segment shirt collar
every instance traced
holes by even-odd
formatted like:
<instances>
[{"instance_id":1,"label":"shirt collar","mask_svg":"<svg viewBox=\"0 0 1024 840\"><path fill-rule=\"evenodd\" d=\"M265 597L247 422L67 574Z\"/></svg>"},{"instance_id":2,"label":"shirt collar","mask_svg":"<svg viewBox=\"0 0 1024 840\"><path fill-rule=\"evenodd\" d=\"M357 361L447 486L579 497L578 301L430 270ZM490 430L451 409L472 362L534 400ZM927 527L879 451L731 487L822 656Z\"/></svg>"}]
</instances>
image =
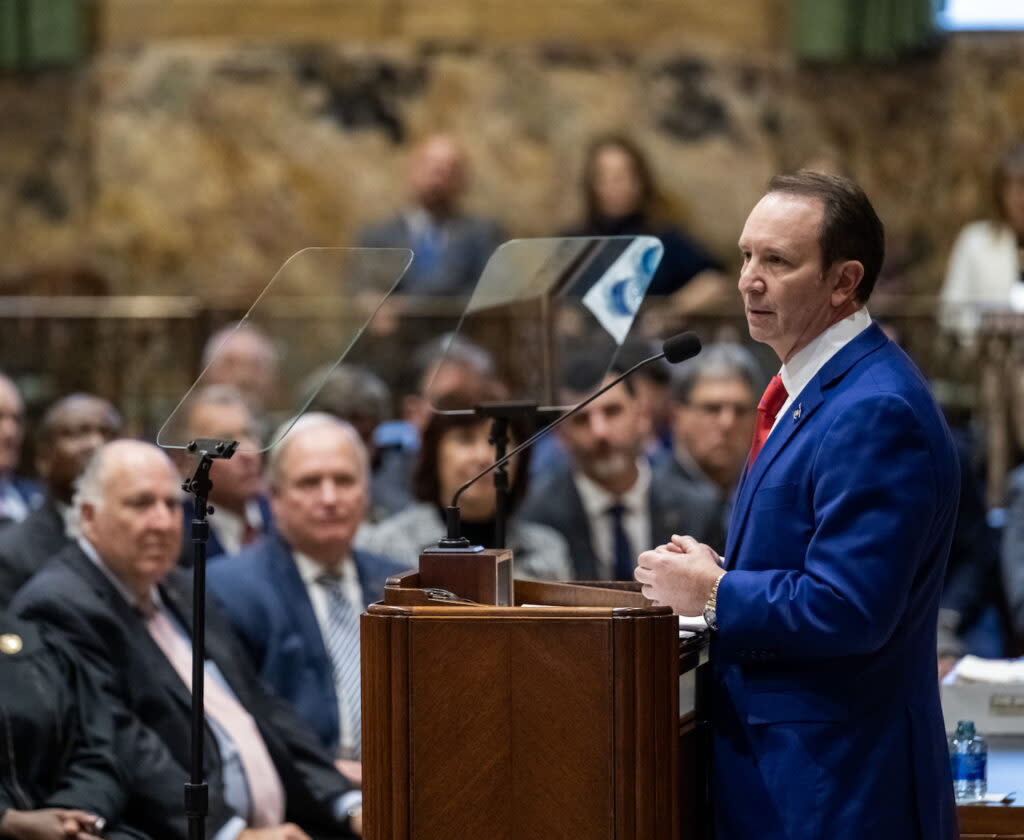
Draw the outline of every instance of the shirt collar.
<instances>
[{"instance_id":1,"label":"shirt collar","mask_svg":"<svg viewBox=\"0 0 1024 840\"><path fill-rule=\"evenodd\" d=\"M822 368L835 354L864 330L873 322L866 308L862 307L849 316L830 326L799 351L787 362L782 365L780 373L782 381L790 400L799 394Z\"/></svg>"},{"instance_id":2,"label":"shirt collar","mask_svg":"<svg viewBox=\"0 0 1024 840\"><path fill-rule=\"evenodd\" d=\"M637 478L632 487L620 496L616 496L579 471L574 473L574 479L584 510L589 518L604 516L611 505L621 503L628 512L638 512L644 510L651 472L645 457L637 458Z\"/></svg>"},{"instance_id":3,"label":"shirt collar","mask_svg":"<svg viewBox=\"0 0 1024 840\"><path fill-rule=\"evenodd\" d=\"M296 567L305 586L309 587L325 574L330 574L321 563L298 551L292 550L292 554ZM337 568L337 577L344 585L357 580L357 577L351 555L347 555Z\"/></svg>"},{"instance_id":4,"label":"shirt collar","mask_svg":"<svg viewBox=\"0 0 1024 840\"><path fill-rule=\"evenodd\" d=\"M136 608L140 607L139 600L133 592L127 588L105 564L96 550L88 540L79 536L78 545L91 562L98 568L128 605ZM149 598L153 601L154 608L158 608L161 604L158 590L155 586L150 589Z\"/></svg>"}]
</instances>

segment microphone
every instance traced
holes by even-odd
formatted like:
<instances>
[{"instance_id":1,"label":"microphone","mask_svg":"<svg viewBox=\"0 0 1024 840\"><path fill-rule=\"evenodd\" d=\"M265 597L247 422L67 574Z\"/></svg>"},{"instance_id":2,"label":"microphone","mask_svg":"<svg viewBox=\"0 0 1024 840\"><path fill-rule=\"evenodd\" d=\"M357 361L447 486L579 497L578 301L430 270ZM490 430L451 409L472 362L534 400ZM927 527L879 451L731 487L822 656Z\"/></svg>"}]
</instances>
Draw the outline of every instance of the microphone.
<instances>
[{"instance_id":1,"label":"microphone","mask_svg":"<svg viewBox=\"0 0 1024 840\"><path fill-rule=\"evenodd\" d=\"M462 493L479 480L507 462L517 454L550 432L563 422L609 390L617 385L637 370L663 358L671 364L676 364L696 356L702 348L700 340L694 332L684 332L671 337L663 342L661 352L637 363L587 398L551 422L458 488L445 512L446 516L447 536L437 544L442 548L463 548L469 545L468 539L461 536L461 525L458 501Z\"/></svg>"}]
</instances>

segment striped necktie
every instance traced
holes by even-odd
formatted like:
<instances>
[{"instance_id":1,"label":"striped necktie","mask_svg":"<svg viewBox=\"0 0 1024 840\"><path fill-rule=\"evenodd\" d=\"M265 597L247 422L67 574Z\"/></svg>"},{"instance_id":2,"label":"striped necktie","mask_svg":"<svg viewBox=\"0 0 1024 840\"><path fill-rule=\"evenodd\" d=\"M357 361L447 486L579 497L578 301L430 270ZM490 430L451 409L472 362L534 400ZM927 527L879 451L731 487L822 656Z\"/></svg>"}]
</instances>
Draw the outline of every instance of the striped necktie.
<instances>
[{"instance_id":1,"label":"striped necktie","mask_svg":"<svg viewBox=\"0 0 1024 840\"><path fill-rule=\"evenodd\" d=\"M318 577L317 581L324 589L327 595L328 611L325 643L330 659L342 717L341 757L354 760L361 758L360 634L359 612L346 596L340 578L325 574Z\"/></svg>"}]
</instances>

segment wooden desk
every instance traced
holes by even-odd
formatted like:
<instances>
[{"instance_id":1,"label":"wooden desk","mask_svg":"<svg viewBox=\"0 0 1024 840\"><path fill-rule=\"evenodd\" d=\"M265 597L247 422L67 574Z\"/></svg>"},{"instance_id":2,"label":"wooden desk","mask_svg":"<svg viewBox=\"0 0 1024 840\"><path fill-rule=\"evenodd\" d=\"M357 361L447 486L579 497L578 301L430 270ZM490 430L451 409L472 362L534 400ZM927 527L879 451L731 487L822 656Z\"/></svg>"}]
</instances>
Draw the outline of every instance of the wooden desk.
<instances>
[{"instance_id":1,"label":"wooden desk","mask_svg":"<svg viewBox=\"0 0 1024 840\"><path fill-rule=\"evenodd\" d=\"M994 736L989 738L988 787L990 792L1007 793L1016 792L1017 798L1012 805L969 805L957 807L961 840L976 840L996 838L1000 840L1024 840L1024 736Z\"/></svg>"}]
</instances>

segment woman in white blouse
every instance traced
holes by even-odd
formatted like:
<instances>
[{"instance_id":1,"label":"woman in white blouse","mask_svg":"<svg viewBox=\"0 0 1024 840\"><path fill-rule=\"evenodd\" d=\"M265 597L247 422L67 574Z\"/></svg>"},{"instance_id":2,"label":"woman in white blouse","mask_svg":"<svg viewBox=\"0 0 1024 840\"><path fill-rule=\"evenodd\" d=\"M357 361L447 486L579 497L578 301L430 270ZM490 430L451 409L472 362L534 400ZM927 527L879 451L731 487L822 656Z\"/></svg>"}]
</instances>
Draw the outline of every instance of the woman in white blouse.
<instances>
[{"instance_id":1,"label":"woman in white blouse","mask_svg":"<svg viewBox=\"0 0 1024 840\"><path fill-rule=\"evenodd\" d=\"M965 343L972 342L980 324L982 313L988 310L1011 310L1024 312L1024 259L1021 252L1024 247L1024 142L1018 142L1001 157L994 170L993 186L996 214L995 219L970 222L962 229L953 247L941 296L941 323L945 329L954 333Z\"/></svg>"}]
</instances>

